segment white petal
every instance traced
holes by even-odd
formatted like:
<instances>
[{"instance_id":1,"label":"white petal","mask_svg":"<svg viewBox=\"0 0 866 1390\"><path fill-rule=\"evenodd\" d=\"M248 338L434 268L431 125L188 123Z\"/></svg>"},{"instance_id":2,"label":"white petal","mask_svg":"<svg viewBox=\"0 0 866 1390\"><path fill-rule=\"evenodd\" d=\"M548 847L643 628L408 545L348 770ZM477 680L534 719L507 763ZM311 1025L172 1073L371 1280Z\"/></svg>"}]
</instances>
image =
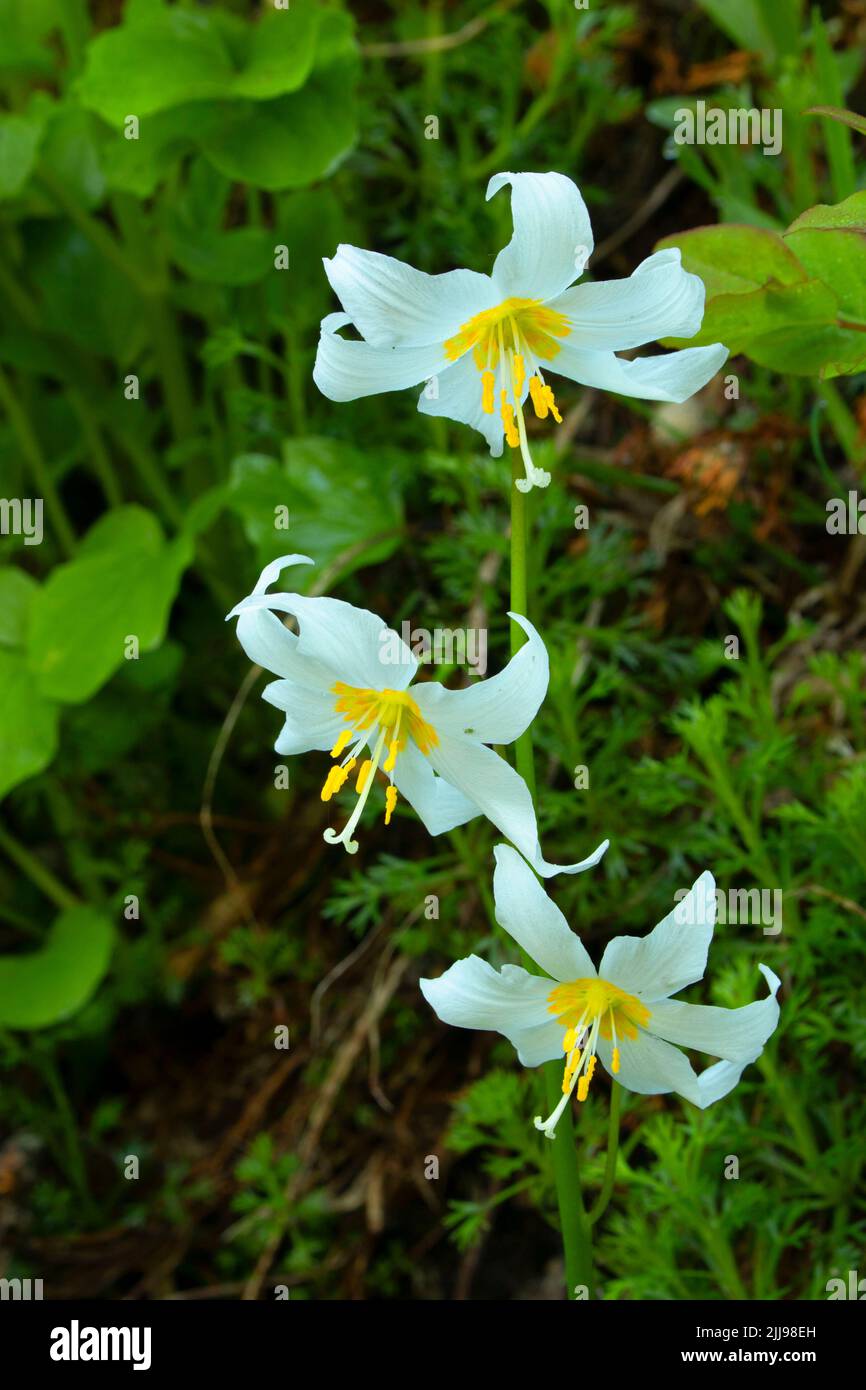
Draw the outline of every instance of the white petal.
<instances>
[{"instance_id":1,"label":"white petal","mask_svg":"<svg viewBox=\"0 0 866 1390\"><path fill-rule=\"evenodd\" d=\"M335 695L326 687L311 689L290 680L279 680L269 684L261 694L264 700L285 712L287 718L275 745L275 751L287 756L313 750L331 750L339 733L345 726L344 720L335 710Z\"/></svg>"},{"instance_id":2,"label":"white petal","mask_svg":"<svg viewBox=\"0 0 866 1390\"><path fill-rule=\"evenodd\" d=\"M585 385L637 398L673 402L683 402L707 384L725 362L729 351L721 344L692 348L626 361L610 353L575 346L570 339L564 341L559 353L550 363L550 370Z\"/></svg>"},{"instance_id":3,"label":"white petal","mask_svg":"<svg viewBox=\"0 0 866 1390\"><path fill-rule=\"evenodd\" d=\"M705 1109L731 1091L736 1086L750 1058L737 1062L719 1061L697 1075L684 1055L675 1047L641 1030L636 1040L619 1039L620 1069L614 1078L628 1089L641 1094L664 1094L674 1091L701 1109ZM599 1040L598 1053L604 1067L612 1076L612 1041Z\"/></svg>"},{"instance_id":4,"label":"white petal","mask_svg":"<svg viewBox=\"0 0 866 1390\"><path fill-rule=\"evenodd\" d=\"M549 678L549 663L545 645L533 625L519 614L508 614L527 634L528 640L498 675L477 681L465 689L449 690L436 682L427 682L417 687L413 694L426 719L438 730L450 734L472 736L487 744L509 744L519 737L533 720L546 694Z\"/></svg>"},{"instance_id":5,"label":"white petal","mask_svg":"<svg viewBox=\"0 0 866 1390\"><path fill-rule=\"evenodd\" d=\"M438 835L465 823L479 814L478 806L442 777L436 775L428 760L410 740L397 758L393 774L394 782L400 795L413 807L430 835Z\"/></svg>"},{"instance_id":6,"label":"white petal","mask_svg":"<svg viewBox=\"0 0 866 1390\"><path fill-rule=\"evenodd\" d=\"M421 979L419 983L422 993L442 1021L454 1026L476 1029L498 1031L506 1035L547 1021L546 1004L549 982L530 974L520 966L506 965L498 972L487 962L475 955L458 961L437 979Z\"/></svg>"},{"instance_id":7,"label":"white petal","mask_svg":"<svg viewBox=\"0 0 866 1390\"><path fill-rule=\"evenodd\" d=\"M654 254L640 264L629 278L616 281L584 283L568 290L552 303L551 307L567 316L573 326L569 340L575 346L599 350L626 350L667 337L691 337L700 329L704 311L705 287L701 278L682 269L679 249L674 248ZM556 370L555 358L551 365Z\"/></svg>"},{"instance_id":8,"label":"white petal","mask_svg":"<svg viewBox=\"0 0 866 1390\"><path fill-rule=\"evenodd\" d=\"M496 865L493 882L496 918L500 924L535 962L556 981L563 982L596 977L596 971L588 954L577 936L570 928L562 912L548 896L525 860L511 846L497 845L494 851Z\"/></svg>"},{"instance_id":9,"label":"white petal","mask_svg":"<svg viewBox=\"0 0 866 1390\"><path fill-rule=\"evenodd\" d=\"M771 992L763 999L739 1008L693 1005L681 1001L659 1000L652 1006L650 1019L646 1026L651 1033L672 1043L734 1062L752 1061L757 1057L778 1024L779 1010L776 995L781 983L778 977L762 964L759 968L766 979Z\"/></svg>"},{"instance_id":10,"label":"white petal","mask_svg":"<svg viewBox=\"0 0 866 1390\"><path fill-rule=\"evenodd\" d=\"M604 841L588 858L575 864L562 866L547 863L541 855L534 808L528 788L522 778L500 757L490 749L468 738L442 734L438 745L430 752L430 760L436 770L474 802L480 810L524 855L540 875L547 878L559 872L576 873L594 866L605 852L608 842Z\"/></svg>"},{"instance_id":11,"label":"white petal","mask_svg":"<svg viewBox=\"0 0 866 1390\"><path fill-rule=\"evenodd\" d=\"M421 413L437 417L444 417L470 426L480 432L489 443L491 455L498 457L502 454L504 432L502 420L498 411L487 415L482 409L482 388L481 375L474 361L473 355L470 351L457 361L435 374L435 395L429 395L434 388L432 381L422 392L418 401L418 409Z\"/></svg>"},{"instance_id":12,"label":"white petal","mask_svg":"<svg viewBox=\"0 0 866 1390\"><path fill-rule=\"evenodd\" d=\"M448 358L441 344L411 348L377 348L364 341L344 339L336 330L351 322L345 314L332 314L322 320L320 338L312 376L320 391L330 400L343 402L413 386L442 372L448 366Z\"/></svg>"},{"instance_id":13,"label":"white petal","mask_svg":"<svg viewBox=\"0 0 866 1390\"><path fill-rule=\"evenodd\" d=\"M237 637L250 660L268 670L311 688L321 688L333 679L327 669L311 662L298 652L298 638L285 627L282 621L272 613L261 608L243 612L238 605L227 617L238 616ZM295 553L265 567L253 591L255 595L262 593L278 575L282 568L299 563L310 564L315 563L308 557Z\"/></svg>"},{"instance_id":14,"label":"white petal","mask_svg":"<svg viewBox=\"0 0 866 1390\"><path fill-rule=\"evenodd\" d=\"M590 219L580 192L572 181L558 172L542 173L501 173L490 179L486 195L488 200L507 183L512 187L511 201L514 230L512 240L497 256L492 275L502 298L513 297L549 300L559 294L582 273L593 247Z\"/></svg>"},{"instance_id":15,"label":"white petal","mask_svg":"<svg viewBox=\"0 0 866 1390\"><path fill-rule=\"evenodd\" d=\"M345 310L369 344L377 348L399 347L408 348L443 343L478 313L496 306L500 298L490 277L470 270L460 269L437 275L430 275L388 256L341 243L334 258L324 260L326 273Z\"/></svg>"},{"instance_id":16,"label":"white petal","mask_svg":"<svg viewBox=\"0 0 866 1390\"><path fill-rule=\"evenodd\" d=\"M299 635L291 649L292 657L312 661L317 678L321 676L323 667L328 688L336 679L360 688L405 689L417 671L417 661L405 643L375 614L337 599L305 596L293 593L265 593L261 591L262 579L272 583L285 563L293 563L295 556L284 561L277 561L267 567L254 592L235 607L228 616L240 616L239 631L247 615L269 609L293 614L299 622ZM303 671L295 659L293 669L285 670L278 666L270 667L279 674L299 679ZM276 654L281 660L286 655L281 648Z\"/></svg>"},{"instance_id":17,"label":"white petal","mask_svg":"<svg viewBox=\"0 0 866 1390\"><path fill-rule=\"evenodd\" d=\"M724 1060L717 1062L696 1076L697 1092L694 1097L687 1097L700 1108L704 1109L729 1093L738 1083L743 1071L752 1059L743 1061L735 1062Z\"/></svg>"},{"instance_id":18,"label":"white petal","mask_svg":"<svg viewBox=\"0 0 866 1390\"><path fill-rule=\"evenodd\" d=\"M637 1039L618 1038L620 1069L616 1074L612 1070L612 1040L598 1039L598 1055L607 1072L626 1088L639 1094L664 1094L674 1091L697 1103L697 1077L685 1055L672 1045L639 1029Z\"/></svg>"},{"instance_id":19,"label":"white petal","mask_svg":"<svg viewBox=\"0 0 866 1390\"><path fill-rule=\"evenodd\" d=\"M711 873L704 871L686 896L646 937L620 936L611 941L606 948L599 969L600 976L630 993L636 994L646 1002L666 998L703 977L715 920L715 882Z\"/></svg>"},{"instance_id":20,"label":"white petal","mask_svg":"<svg viewBox=\"0 0 866 1390\"><path fill-rule=\"evenodd\" d=\"M563 1026L554 1020L531 1028L515 1031L506 1035L517 1051L519 1060L524 1067L534 1067L551 1060L564 1059L562 1043L564 1034Z\"/></svg>"}]
</instances>

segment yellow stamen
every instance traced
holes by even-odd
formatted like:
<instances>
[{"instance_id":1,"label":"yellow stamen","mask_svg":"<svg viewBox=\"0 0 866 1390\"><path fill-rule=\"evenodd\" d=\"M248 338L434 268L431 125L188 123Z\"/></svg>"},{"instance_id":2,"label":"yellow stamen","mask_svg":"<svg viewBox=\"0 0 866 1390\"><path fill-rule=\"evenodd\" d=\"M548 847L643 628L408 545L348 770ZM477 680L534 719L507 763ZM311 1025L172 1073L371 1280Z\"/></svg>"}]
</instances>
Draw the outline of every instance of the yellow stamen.
<instances>
[{"instance_id":1,"label":"yellow stamen","mask_svg":"<svg viewBox=\"0 0 866 1390\"><path fill-rule=\"evenodd\" d=\"M396 758L400 748L400 741L396 739L390 743L388 757L383 765L383 770L389 773L393 770L396 762Z\"/></svg>"},{"instance_id":2,"label":"yellow stamen","mask_svg":"<svg viewBox=\"0 0 866 1390\"><path fill-rule=\"evenodd\" d=\"M341 754L351 739L352 735L352 728L346 728L340 732L334 745L331 750L331 757L336 758Z\"/></svg>"},{"instance_id":3,"label":"yellow stamen","mask_svg":"<svg viewBox=\"0 0 866 1390\"><path fill-rule=\"evenodd\" d=\"M495 409L495 399L494 395L495 381L495 373L491 370L487 369L482 372L482 409L485 414L493 414Z\"/></svg>"},{"instance_id":4,"label":"yellow stamen","mask_svg":"<svg viewBox=\"0 0 866 1390\"><path fill-rule=\"evenodd\" d=\"M390 745L396 740L399 744L398 751L405 746L407 735L415 742L421 752L427 755L439 742L435 729L425 721L415 700L408 692L389 689L377 690L350 686L342 682L336 682L330 689L338 697L334 709L344 717L354 733L364 732L376 724L385 731Z\"/></svg>"},{"instance_id":5,"label":"yellow stamen","mask_svg":"<svg viewBox=\"0 0 866 1390\"><path fill-rule=\"evenodd\" d=\"M329 772L321 793L322 802L330 800L334 794L340 790L347 780L356 763L356 759L352 758L343 766L332 767Z\"/></svg>"},{"instance_id":6,"label":"yellow stamen","mask_svg":"<svg viewBox=\"0 0 866 1390\"><path fill-rule=\"evenodd\" d=\"M386 805L385 822L386 826L390 824L391 817L395 808L398 797L397 789L391 784L386 789Z\"/></svg>"},{"instance_id":7,"label":"yellow stamen","mask_svg":"<svg viewBox=\"0 0 866 1390\"><path fill-rule=\"evenodd\" d=\"M549 361L558 354L561 345L555 339L567 337L571 329L571 323L564 315L544 305L539 300L511 297L492 309L482 311L462 325L458 333L446 340L444 347L449 360L454 361L471 349L479 369L497 365L499 358L498 331L503 323L511 321L516 342L517 333L540 360Z\"/></svg>"},{"instance_id":8,"label":"yellow stamen","mask_svg":"<svg viewBox=\"0 0 866 1390\"><path fill-rule=\"evenodd\" d=\"M576 1027L599 1020L601 1036L608 1040L611 1036L611 1013L618 1033L633 1040L637 1037L637 1027L645 1027L651 1015L649 1010L639 999L607 981L594 977L556 985L548 996L548 1010L566 1027Z\"/></svg>"},{"instance_id":9,"label":"yellow stamen","mask_svg":"<svg viewBox=\"0 0 866 1390\"><path fill-rule=\"evenodd\" d=\"M611 1071L619 1072L620 1062L617 1034L634 1039L650 1019L650 1010L635 996L627 993L610 982L596 978L586 978L554 986L548 996L548 1010L567 1028L563 1038L563 1050L566 1055L562 1086L563 1094L569 1096L577 1078L577 1100L586 1100L597 1063L597 1039L614 1040ZM587 1065L580 1076L582 1058Z\"/></svg>"},{"instance_id":10,"label":"yellow stamen","mask_svg":"<svg viewBox=\"0 0 866 1390\"><path fill-rule=\"evenodd\" d=\"M520 397L525 379L525 368L523 356L516 352L513 359L513 382L515 398Z\"/></svg>"},{"instance_id":11,"label":"yellow stamen","mask_svg":"<svg viewBox=\"0 0 866 1390\"><path fill-rule=\"evenodd\" d=\"M373 765L372 759L366 759L362 764L356 782L356 792L359 793L363 792L366 782Z\"/></svg>"},{"instance_id":12,"label":"yellow stamen","mask_svg":"<svg viewBox=\"0 0 866 1390\"><path fill-rule=\"evenodd\" d=\"M501 411L506 440L511 448L520 448L520 440L519 433L515 424L513 407L507 401L504 389L501 393L502 400Z\"/></svg>"},{"instance_id":13,"label":"yellow stamen","mask_svg":"<svg viewBox=\"0 0 866 1390\"><path fill-rule=\"evenodd\" d=\"M549 408L557 424L562 422L562 417L556 405L553 391L549 384L545 384L542 389L542 396L545 403Z\"/></svg>"},{"instance_id":14,"label":"yellow stamen","mask_svg":"<svg viewBox=\"0 0 866 1390\"><path fill-rule=\"evenodd\" d=\"M537 375L533 375L530 379L530 395L537 419L546 419L548 412L548 403L544 395L544 387L540 379Z\"/></svg>"}]
</instances>

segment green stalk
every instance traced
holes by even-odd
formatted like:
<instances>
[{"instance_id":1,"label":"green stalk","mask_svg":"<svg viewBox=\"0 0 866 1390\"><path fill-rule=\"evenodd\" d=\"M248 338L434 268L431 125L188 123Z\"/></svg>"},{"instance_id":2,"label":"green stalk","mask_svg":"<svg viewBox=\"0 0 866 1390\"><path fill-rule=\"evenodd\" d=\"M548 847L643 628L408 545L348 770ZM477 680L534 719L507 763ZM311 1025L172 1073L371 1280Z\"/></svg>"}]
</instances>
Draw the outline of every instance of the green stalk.
<instances>
[{"instance_id":1,"label":"green stalk","mask_svg":"<svg viewBox=\"0 0 866 1390\"><path fill-rule=\"evenodd\" d=\"M574 1300L577 1285L585 1286L591 1297L593 1289L593 1274L591 1238L583 1203L571 1107L567 1106L559 1121L554 1137L550 1143L565 1262L567 1299ZM523 474L520 453L514 450L511 495L511 610L528 617L528 576L527 571L528 535L527 496L515 486L515 480ZM531 727L516 741L516 768L527 784L534 801L536 793ZM545 1100L547 1113L554 1108L561 1098L562 1066L557 1061L544 1066ZM512 655L527 641L523 631L514 623L511 635Z\"/></svg>"},{"instance_id":2,"label":"green stalk","mask_svg":"<svg viewBox=\"0 0 866 1390\"><path fill-rule=\"evenodd\" d=\"M820 395L826 406L828 422L846 458L855 469L860 477L865 477L864 464L866 453L860 434L859 426L844 397L834 381L828 380L820 383Z\"/></svg>"},{"instance_id":3,"label":"green stalk","mask_svg":"<svg viewBox=\"0 0 866 1390\"><path fill-rule=\"evenodd\" d=\"M0 367L0 405L4 410L44 502L61 548L69 558L74 554L77 542L75 534L44 458L40 444L26 414L20 405L18 397L4 371Z\"/></svg>"},{"instance_id":4,"label":"green stalk","mask_svg":"<svg viewBox=\"0 0 866 1390\"><path fill-rule=\"evenodd\" d=\"M611 1093L607 1153L602 1189L587 1218L588 1224L592 1227L600 1218L606 1209L612 1195L615 1182L616 1166L619 1143L619 1130L622 1087L611 1077Z\"/></svg>"},{"instance_id":5,"label":"green stalk","mask_svg":"<svg viewBox=\"0 0 866 1390\"><path fill-rule=\"evenodd\" d=\"M0 826L0 848L17 866L30 881L62 911L77 905L78 901L75 895L56 878L47 867L9 833Z\"/></svg>"}]
</instances>

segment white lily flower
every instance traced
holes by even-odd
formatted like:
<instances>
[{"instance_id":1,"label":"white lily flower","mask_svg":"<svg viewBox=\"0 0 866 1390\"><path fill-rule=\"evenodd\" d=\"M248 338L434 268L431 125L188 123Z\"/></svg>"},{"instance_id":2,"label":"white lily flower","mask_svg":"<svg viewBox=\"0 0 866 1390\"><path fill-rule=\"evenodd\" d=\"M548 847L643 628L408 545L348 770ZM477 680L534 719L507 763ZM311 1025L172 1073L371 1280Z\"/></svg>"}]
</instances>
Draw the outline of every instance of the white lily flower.
<instances>
[{"instance_id":1,"label":"white lily flower","mask_svg":"<svg viewBox=\"0 0 866 1390\"><path fill-rule=\"evenodd\" d=\"M283 756L328 749L334 761L320 795L329 802L354 774L357 801L342 831L326 829L324 839L354 854L359 846L353 837L379 770L386 776L385 823L389 824L399 792L414 808L429 832L437 836L483 813L528 858L540 875L581 872L596 865L609 845L607 839L585 860L566 866L548 864L541 855L532 797L523 779L489 745L511 744L530 725L547 691L549 672L547 650L532 624L519 614L510 614L526 633L528 639L502 672L462 690L449 690L432 680L411 685L419 664L406 643L375 614L337 599L266 591L287 565L314 563L308 556L294 554L265 566L252 594L237 604L228 617L238 617L237 636L250 659L280 677L263 691L263 698L285 713L285 722L274 748ZM289 613L298 620L299 636L289 631L274 612Z\"/></svg>"},{"instance_id":2,"label":"white lily flower","mask_svg":"<svg viewBox=\"0 0 866 1390\"><path fill-rule=\"evenodd\" d=\"M503 438L522 455L526 476L516 482L521 491L549 484L549 474L533 465L527 438L524 404L529 396L536 416L562 422L547 375L549 370L582 384L644 399L681 403L706 384L727 358L727 349L719 343L628 361L615 354L666 337L692 337L701 326L706 289L700 278L683 270L678 248L663 250L644 260L628 279L573 285L583 272L594 246L589 217L577 185L559 173L505 173L490 178L487 200L508 183L512 190L513 237L496 258L490 276L463 269L432 276L388 256L341 243L333 259L324 259L325 271L345 311L324 318L313 376L321 392L334 401L347 401L428 382L418 401L419 411L468 424L485 435L493 456L502 455ZM352 323L361 339L345 339L339 331Z\"/></svg>"},{"instance_id":3,"label":"white lily flower","mask_svg":"<svg viewBox=\"0 0 866 1390\"><path fill-rule=\"evenodd\" d=\"M624 1087L640 1094L678 1093L703 1109L733 1090L746 1065L756 1060L777 1025L779 979L766 965L758 965L771 991L766 998L739 1008L692 1005L669 997L704 977L715 918L715 883L709 871L701 875L688 894L646 937L620 936L608 943L598 972L581 942L525 863L508 845L495 849L494 893L497 921L550 978L535 975L516 965L504 965L500 972L475 955L458 961L437 979L421 979L422 992L441 1020L454 1026L498 1031L514 1045L523 1066L533 1067L564 1055L563 1097L548 1119L535 1118L536 1126L552 1139L558 1120L576 1089L578 1101L585 1101L598 1060ZM722 1059L697 1075L684 1054L673 1043Z\"/></svg>"}]
</instances>

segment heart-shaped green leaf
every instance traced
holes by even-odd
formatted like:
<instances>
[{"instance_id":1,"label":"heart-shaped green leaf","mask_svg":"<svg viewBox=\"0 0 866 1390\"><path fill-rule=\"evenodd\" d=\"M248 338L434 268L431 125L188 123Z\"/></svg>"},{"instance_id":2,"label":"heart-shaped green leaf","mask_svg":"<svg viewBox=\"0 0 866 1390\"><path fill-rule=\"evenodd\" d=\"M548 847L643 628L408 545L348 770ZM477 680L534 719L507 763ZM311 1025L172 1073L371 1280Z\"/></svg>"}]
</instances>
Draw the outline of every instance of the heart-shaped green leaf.
<instances>
[{"instance_id":1,"label":"heart-shaped green leaf","mask_svg":"<svg viewBox=\"0 0 866 1390\"><path fill-rule=\"evenodd\" d=\"M39 1029L51 1026L71 1016L88 1001L104 977L109 965L114 939L114 928L109 920L87 905L78 905L64 910L53 924L42 948L27 953L0 956L0 1027L16 1029Z\"/></svg>"}]
</instances>

